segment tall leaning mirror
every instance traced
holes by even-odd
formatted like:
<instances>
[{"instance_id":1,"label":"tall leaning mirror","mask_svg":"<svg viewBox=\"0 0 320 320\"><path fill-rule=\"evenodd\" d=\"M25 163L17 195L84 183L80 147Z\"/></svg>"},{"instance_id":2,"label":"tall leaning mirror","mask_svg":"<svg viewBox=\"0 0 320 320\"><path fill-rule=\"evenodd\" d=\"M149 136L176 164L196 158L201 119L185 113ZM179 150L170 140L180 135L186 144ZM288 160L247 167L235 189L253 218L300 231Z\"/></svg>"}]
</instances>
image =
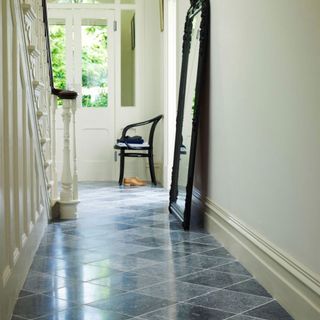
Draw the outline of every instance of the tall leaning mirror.
<instances>
[{"instance_id":1,"label":"tall leaning mirror","mask_svg":"<svg viewBox=\"0 0 320 320\"><path fill-rule=\"evenodd\" d=\"M182 55L182 62L179 93L179 98L177 115L174 160L172 174L172 181L170 193L170 201L169 210L173 214L181 221L185 230L190 229L191 208L196 152L196 148L200 109L199 100L202 85L203 71L207 48L209 24L209 0L191 0L191 5L186 16Z\"/></svg>"}]
</instances>

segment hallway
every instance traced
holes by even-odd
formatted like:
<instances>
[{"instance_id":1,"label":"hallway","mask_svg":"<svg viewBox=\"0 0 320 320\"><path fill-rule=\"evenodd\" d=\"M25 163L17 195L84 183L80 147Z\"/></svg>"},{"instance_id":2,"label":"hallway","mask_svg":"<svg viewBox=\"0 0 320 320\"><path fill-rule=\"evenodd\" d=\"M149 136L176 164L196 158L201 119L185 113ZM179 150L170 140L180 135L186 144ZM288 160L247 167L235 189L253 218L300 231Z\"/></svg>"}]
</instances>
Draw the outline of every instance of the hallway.
<instances>
[{"instance_id":1,"label":"hallway","mask_svg":"<svg viewBox=\"0 0 320 320\"><path fill-rule=\"evenodd\" d=\"M172 320L218 320L222 319L245 320L263 319L274 320L283 320L292 319L232 256L212 237L203 232L184 232L172 216L167 214L168 198L167 192L160 188L120 188L114 184L100 183L81 183L80 188L80 218L75 221L57 222L49 225L35 257L23 289L17 302L12 320L25 319L58 320L123 320L127 319Z\"/></svg>"}]
</instances>

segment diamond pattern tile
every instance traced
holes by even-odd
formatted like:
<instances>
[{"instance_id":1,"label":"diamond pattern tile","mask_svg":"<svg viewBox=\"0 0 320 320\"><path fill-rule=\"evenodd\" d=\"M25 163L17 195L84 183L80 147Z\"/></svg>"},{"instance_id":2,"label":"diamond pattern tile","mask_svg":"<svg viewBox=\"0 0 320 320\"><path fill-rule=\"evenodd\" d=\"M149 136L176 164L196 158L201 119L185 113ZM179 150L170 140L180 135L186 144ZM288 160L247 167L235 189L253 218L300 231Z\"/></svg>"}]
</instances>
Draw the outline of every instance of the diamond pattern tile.
<instances>
[{"instance_id":1,"label":"diamond pattern tile","mask_svg":"<svg viewBox=\"0 0 320 320\"><path fill-rule=\"evenodd\" d=\"M221 320L225 319L244 320L292 320L290 316L230 253L212 236L204 232L185 232L172 215L168 214L168 192L161 188L153 187L130 188L120 187L115 183L99 182L79 184L81 202L79 206L79 219L75 221L57 221L49 225L40 245L14 310L12 320L123 320L131 319L142 320Z\"/></svg>"}]
</instances>

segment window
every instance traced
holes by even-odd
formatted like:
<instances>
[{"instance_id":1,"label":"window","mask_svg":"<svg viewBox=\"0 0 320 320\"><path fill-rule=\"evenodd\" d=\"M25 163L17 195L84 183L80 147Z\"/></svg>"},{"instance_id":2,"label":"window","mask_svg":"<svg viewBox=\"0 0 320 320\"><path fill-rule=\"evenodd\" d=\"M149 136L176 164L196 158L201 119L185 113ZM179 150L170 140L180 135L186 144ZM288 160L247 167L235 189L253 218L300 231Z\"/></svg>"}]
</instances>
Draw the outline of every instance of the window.
<instances>
[{"instance_id":1,"label":"window","mask_svg":"<svg viewBox=\"0 0 320 320\"><path fill-rule=\"evenodd\" d=\"M106 20L93 19L91 20L86 19L82 21L81 31L82 45L82 54L81 58L82 62L82 107L108 107L108 28Z\"/></svg>"}]
</instances>

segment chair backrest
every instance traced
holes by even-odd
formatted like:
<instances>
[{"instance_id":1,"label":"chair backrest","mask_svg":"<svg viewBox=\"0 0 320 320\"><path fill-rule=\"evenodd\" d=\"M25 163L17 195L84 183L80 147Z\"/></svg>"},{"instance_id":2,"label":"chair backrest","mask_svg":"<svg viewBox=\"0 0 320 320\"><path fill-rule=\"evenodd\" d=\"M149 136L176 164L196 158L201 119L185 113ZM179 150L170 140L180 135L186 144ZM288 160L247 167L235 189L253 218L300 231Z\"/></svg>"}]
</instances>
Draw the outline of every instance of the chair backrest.
<instances>
[{"instance_id":1,"label":"chair backrest","mask_svg":"<svg viewBox=\"0 0 320 320\"><path fill-rule=\"evenodd\" d=\"M163 115L160 115L154 118L149 120L150 122L148 123L152 123L150 130L149 136L149 140L148 142L151 148L153 148L154 133L157 125L159 122L163 117Z\"/></svg>"},{"instance_id":2,"label":"chair backrest","mask_svg":"<svg viewBox=\"0 0 320 320\"><path fill-rule=\"evenodd\" d=\"M148 142L151 150L153 147L153 142L155 129L160 120L163 118L163 115L160 115L156 117L142 122L131 124L127 126L123 129L121 139L125 139L126 135L128 130L134 127L143 126L150 124L152 124L150 130Z\"/></svg>"}]
</instances>

